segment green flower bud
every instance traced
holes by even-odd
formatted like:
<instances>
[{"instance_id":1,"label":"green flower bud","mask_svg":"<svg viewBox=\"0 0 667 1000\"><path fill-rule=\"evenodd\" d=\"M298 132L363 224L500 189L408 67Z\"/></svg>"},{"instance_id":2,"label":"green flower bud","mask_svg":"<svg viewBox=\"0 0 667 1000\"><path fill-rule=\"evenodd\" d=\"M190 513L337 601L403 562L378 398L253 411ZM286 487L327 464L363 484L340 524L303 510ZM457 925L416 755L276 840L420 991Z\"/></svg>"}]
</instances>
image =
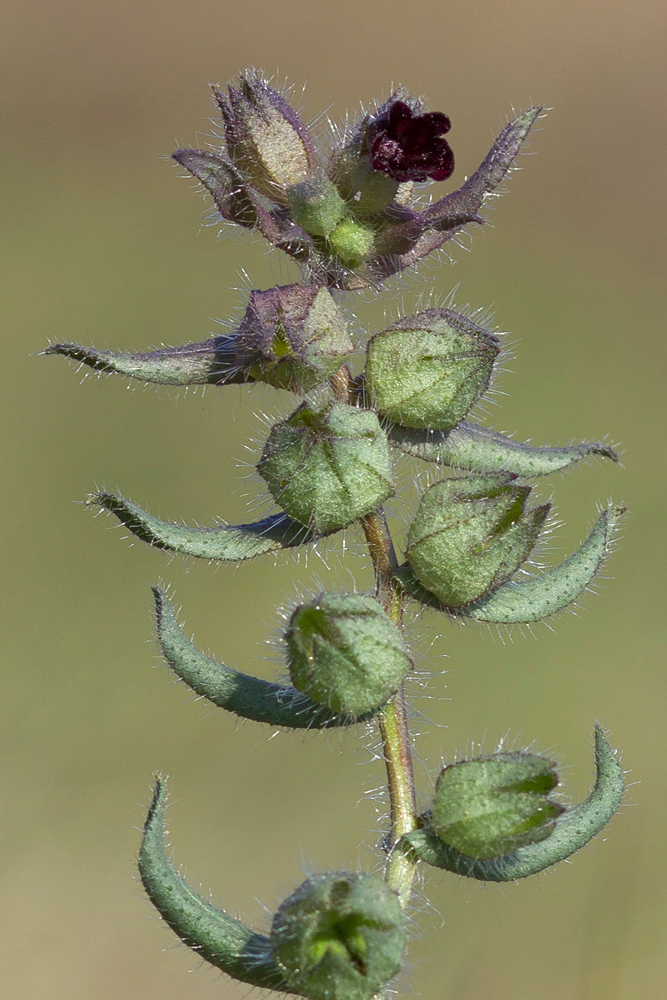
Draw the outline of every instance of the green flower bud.
<instances>
[{"instance_id":1,"label":"green flower bud","mask_svg":"<svg viewBox=\"0 0 667 1000\"><path fill-rule=\"evenodd\" d=\"M322 594L310 603L296 607L285 635L291 680L298 690L337 713L358 717L383 705L396 691L412 667L412 663L400 631L390 620L376 599L356 594Z\"/></svg>"},{"instance_id":2,"label":"green flower bud","mask_svg":"<svg viewBox=\"0 0 667 1000\"><path fill-rule=\"evenodd\" d=\"M332 182L325 175L317 178L306 180L291 187L288 192L289 206L293 220L310 234L316 236L327 237L337 225L347 214L346 205Z\"/></svg>"},{"instance_id":3,"label":"green flower bud","mask_svg":"<svg viewBox=\"0 0 667 1000\"><path fill-rule=\"evenodd\" d=\"M488 387L493 365L500 349L498 338L468 318L449 309L436 308L405 318L371 338L367 346L366 385L375 409L397 423L406 427L449 430L460 422Z\"/></svg>"},{"instance_id":4,"label":"green flower bud","mask_svg":"<svg viewBox=\"0 0 667 1000\"><path fill-rule=\"evenodd\" d=\"M318 410L304 403L289 418L273 427L257 467L275 500L289 516L319 534L325 534L342 528L375 509L394 493L387 438L374 412L333 401Z\"/></svg>"},{"instance_id":5,"label":"green flower bud","mask_svg":"<svg viewBox=\"0 0 667 1000\"><path fill-rule=\"evenodd\" d=\"M446 766L439 776L431 816L432 828L443 842L469 858L480 859L498 858L530 844L545 840L553 832L557 818L564 812L564 808L549 798L549 793L555 789L559 780L551 761L533 754L517 752L495 754Z\"/></svg>"},{"instance_id":6,"label":"green flower bud","mask_svg":"<svg viewBox=\"0 0 667 1000\"><path fill-rule=\"evenodd\" d=\"M228 99L215 87L214 93L223 118L227 149L230 159L249 184L264 195L275 200L285 201L285 189L308 178L314 164L315 152L311 137L295 111L281 95L267 84L255 71L247 71L241 76L239 88L228 86Z\"/></svg>"},{"instance_id":7,"label":"green flower bud","mask_svg":"<svg viewBox=\"0 0 667 1000\"><path fill-rule=\"evenodd\" d=\"M234 339L236 361L240 370L275 387L303 393L325 381L337 370L354 349L345 320L328 290L319 286L303 286L294 284L251 293L250 302Z\"/></svg>"},{"instance_id":8,"label":"green flower bud","mask_svg":"<svg viewBox=\"0 0 667 1000\"><path fill-rule=\"evenodd\" d=\"M510 579L531 551L550 508L549 504L525 511L525 503L531 491L529 486L516 484L517 476L506 471L484 475L449 479L436 483L425 492L408 535L406 556L415 575L423 586L438 598L443 605L454 608L467 605L493 590Z\"/></svg>"},{"instance_id":9,"label":"green flower bud","mask_svg":"<svg viewBox=\"0 0 667 1000\"><path fill-rule=\"evenodd\" d=\"M372 253L375 241L374 231L352 219L343 219L330 234L328 241L333 252L344 266L351 269L357 268L367 260Z\"/></svg>"},{"instance_id":10,"label":"green flower bud","mask_svg":"<svg viewBox=\"0 0 667 1000\"><path fill-rule=\"evenodd\" d=\"M281 905L274 916L270 938L274 961L293 990L313 1000L369 1000L399 971L406 942L406 921L396 893L383 882L369 874L341 872L311 876Z\"/></svg>"}]
</instances>

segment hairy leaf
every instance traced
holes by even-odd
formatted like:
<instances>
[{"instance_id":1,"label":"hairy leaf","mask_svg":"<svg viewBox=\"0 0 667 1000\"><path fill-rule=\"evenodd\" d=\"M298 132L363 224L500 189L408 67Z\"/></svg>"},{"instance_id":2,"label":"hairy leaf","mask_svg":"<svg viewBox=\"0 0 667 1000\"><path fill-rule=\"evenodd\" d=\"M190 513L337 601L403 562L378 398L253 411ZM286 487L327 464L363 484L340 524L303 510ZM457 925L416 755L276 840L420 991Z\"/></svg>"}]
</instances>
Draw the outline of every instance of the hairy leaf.
<instances>
[{"instance_id":1,"label":"hairy leaf","mask_svg":"<svg viewBox=\"0 0 667 1000\"><path fill-rule=\"evenodd\" d=\"M564 469L582 459L592 455L604 456L617 463L618 455L610 446L603 443L587 443L566 447L537 447L517 441L464 420L450 431L439 431L415 429L394 425L388 430L389 442L405 453L425 461L482 473L500 470L514 473L525 478L537 477Z\"/></svg>"},{"instance_id":2,"label":"hairy leaf","mask_svg":"<svg viewBox=\"0 0 667 1000\"><path fill-rule=\"evenodd\" d=\"M314 540L314 534L282 513L274 515L250 524L234 526L226 525L209 528L193 528L159 520L135 504L121 496L103 492L90 495L87 499L87 505L100 507L112 513L137 537L158 548L205 559L229 562L240 561L284 548L297 546Z\"/></svg>"},{"instance_id":3,"label":"hairy leaf","mask_svg":"<svg viewBox=\"0 0 667 1000\"><path fill-rule=\"evenodd\" d=\"M151 901L166 922L182 941L202 958L235 979L261 988L292 992L271 957L269 939L255 932L223 910L219 909L203 898L176 872L167 855L164 840L165 836L166 778L156 774L156 784L144 829L139 858L139 870L142 882Z\"/></svg>"},{"instance_id":4,"label":"hairy leaf","mask_svg":"<svg viewBox=\"0 0 667 1000\"><path fill-rule=\"evenodd\" d=\"M61 343L50 346L41 353L48 355L62 355L100 372L121 374L146 382L180 386L198 384L225 384L253 382L254 378L241 370L235 358L234 337L228 335L212 338L203 342L142 353L111 352L69 343Z\"/></svg>"}]
</instances>

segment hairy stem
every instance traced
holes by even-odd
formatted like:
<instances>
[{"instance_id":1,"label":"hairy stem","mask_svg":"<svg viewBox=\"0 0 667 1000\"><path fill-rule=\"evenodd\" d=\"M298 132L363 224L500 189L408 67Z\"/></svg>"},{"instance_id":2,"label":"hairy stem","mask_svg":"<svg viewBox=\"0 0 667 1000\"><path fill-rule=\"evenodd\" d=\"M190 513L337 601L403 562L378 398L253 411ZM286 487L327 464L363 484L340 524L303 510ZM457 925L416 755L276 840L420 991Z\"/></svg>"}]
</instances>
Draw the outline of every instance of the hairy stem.
<instances>
[{"instance_id":1,"label":"hairy stem","mask_svg":"<svg viewBox=\"0 0 667 1000\"><path fill-rule=\"evenodd\" d=\"M402 836L416 828L416 804L410 738L407 722L403 684L399 691L378 715L387 775L390 804L390 831L387 845L388 859L385 875L387 883L398 892L402 905L407 906L415 873L415 859L411 853L395 848ZM361 523L365 533L376 576L376 596L397 626L402 627L403 605L402 592L393 574L398 562L384 512L380 509L362 518Z\"/></svg>"}]
</instances>

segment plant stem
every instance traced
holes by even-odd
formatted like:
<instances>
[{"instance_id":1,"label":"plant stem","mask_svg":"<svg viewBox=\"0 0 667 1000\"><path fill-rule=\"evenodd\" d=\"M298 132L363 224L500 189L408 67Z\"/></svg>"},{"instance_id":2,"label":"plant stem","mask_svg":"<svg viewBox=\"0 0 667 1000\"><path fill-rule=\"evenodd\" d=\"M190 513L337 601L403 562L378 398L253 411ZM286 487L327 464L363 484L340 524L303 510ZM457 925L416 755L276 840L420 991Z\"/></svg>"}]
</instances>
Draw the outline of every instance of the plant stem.
<instances>
[{"instance_id":1,"label":"plant stem","mask_svg":"<svg viewBox=\"0 0 667 1000\"><path fill-rule=\"evenodd\" d=\"M411 856L395 849L397 843L402 836L416 828L416 803L410 737L407 722L403 684L395 696L378 715L387 775L390 804L390 829L387 846L388 858L385 874L386 882L398 892L403 907L408 904L415 873L415 861ZM376 595L386 612L398 627L402 629L403 603L402 592L393 575L397 560L384 512L380 509L361 519L376 575Z\"/></svg>"}]
</instances>

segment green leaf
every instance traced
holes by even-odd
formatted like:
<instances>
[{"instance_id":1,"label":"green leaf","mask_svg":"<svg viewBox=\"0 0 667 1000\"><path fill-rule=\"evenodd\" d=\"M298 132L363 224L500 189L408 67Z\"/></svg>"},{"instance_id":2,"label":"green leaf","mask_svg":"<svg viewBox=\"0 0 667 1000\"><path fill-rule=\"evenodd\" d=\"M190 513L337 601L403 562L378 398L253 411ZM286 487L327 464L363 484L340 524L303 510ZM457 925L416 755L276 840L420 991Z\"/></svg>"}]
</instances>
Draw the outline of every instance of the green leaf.
<instances>
[{"instance_id":1,"label":"green leaf","mask_svg":"<svg viewBox=\"0 0 667 1000\"><path fill-rule=\"evenodd\" d=\"M156 774L156 785L144 829L139 858L139 870L142 882L151 901L169 926L187 946L195 950L199 956L235 979L265 989L293 992L283 978L271 956L269 939L255 932L233 917L204 899L179 876L167 856L164 839L165 835L164 816L166 804L166 778Z\"/></svg>"},{"instance_id":2,"label":"green leaf","mask_svg":"<svg viewBox=\"0 0 667 1000\"><path fill-rule=\"evenodd\" d=\"M262 554L311 542L316 539L313 533L284 514L278 514L250 524L234 526L225 525L212 528L193 528L159 520L122 496L101 492L88 496L86 505L100 507L112 513L137 537L160 549L211 560L226 561L242 561Z\"/></svg>"},{"instance_id":3,"label":"green leaf","mask_svg":"<svg viewBox=\"0 0 667 1000\"><path fill-rule=\"evenodd\" d=\"M464 420L450 431L421 430L394 425L388 431L389 442L405 453L422 460L481 473L501 470L514 473L525 478L540 476L564 469L582 459L592 455L604 456L618 463L618 455L611 447L603 443L587 443L566 447L536 447L517 441Z\"/></svg>"},{"instance_id":4,"label":"green leaf","mask_svg":"<svg viewBox=\"0 0 667 1000\"><path fill-rule=\"evenodd\" d=\"M512 853L490 860L473 859L461 854L441 841L433 831L424 828L405 835L401 842L402 850L411 850L421 859L432 865L468 877L486 881L505 882L530 876L569 857L582 848L603 829L620 805L624 790L623 773L619 762L604 736L602 728L596 722L595 737L596 780L593 790L585 801L565 811L556 821L554 831L543 841L519 848Z\"/></svg>"},{"instance_id":5,"label":"green leaf","mask_svg":"<svg viewBox=\"0 0 667 1000\"><path fill-rule=\"evenodd\" d=\"M62 355L102 373L115 373L145 382L181 386L199 384L235 384L255 381L253 377L241 369L235 357L234 336L227 335L212 338L207 341L145 353L116 353L69 343L61 343L50 346L43 351L43 355Z\"/></svg>"},{"instance_id":6,"label":"green leaf","mask_svg":"<svg viewBox=\"0 0 667 1000\"><path fill-rule=\"evenodd\" d=\"M600 516L590 535L578 550L561 564L533 578L518 582L510 580L488 595L462 608L451 609L441 604L436 597L421 586L408 566L400 566L395 573L406 591L423 603L458 617L493 623L527 623L541 620L564 609L580 595L592 581L609 551L615 528L626 507L610 506Z\"/></svg>"},{"instance_id":7,"label":"green leaf","mask_svg":"<svg viewBox=\"0 0 667 1000\"><path fill-rule=\"evenodd\" d=\"M172 607L160 587L152 587L156 608L158 637L164 657L171 668L189 687L218 706L241 717L275 726L303 729L319 729L349 725L360 720L349 715L335 714L292 687L269 682L241 673L204 655L186 638L178 624Z\"/></svg>"}]
</instances>

